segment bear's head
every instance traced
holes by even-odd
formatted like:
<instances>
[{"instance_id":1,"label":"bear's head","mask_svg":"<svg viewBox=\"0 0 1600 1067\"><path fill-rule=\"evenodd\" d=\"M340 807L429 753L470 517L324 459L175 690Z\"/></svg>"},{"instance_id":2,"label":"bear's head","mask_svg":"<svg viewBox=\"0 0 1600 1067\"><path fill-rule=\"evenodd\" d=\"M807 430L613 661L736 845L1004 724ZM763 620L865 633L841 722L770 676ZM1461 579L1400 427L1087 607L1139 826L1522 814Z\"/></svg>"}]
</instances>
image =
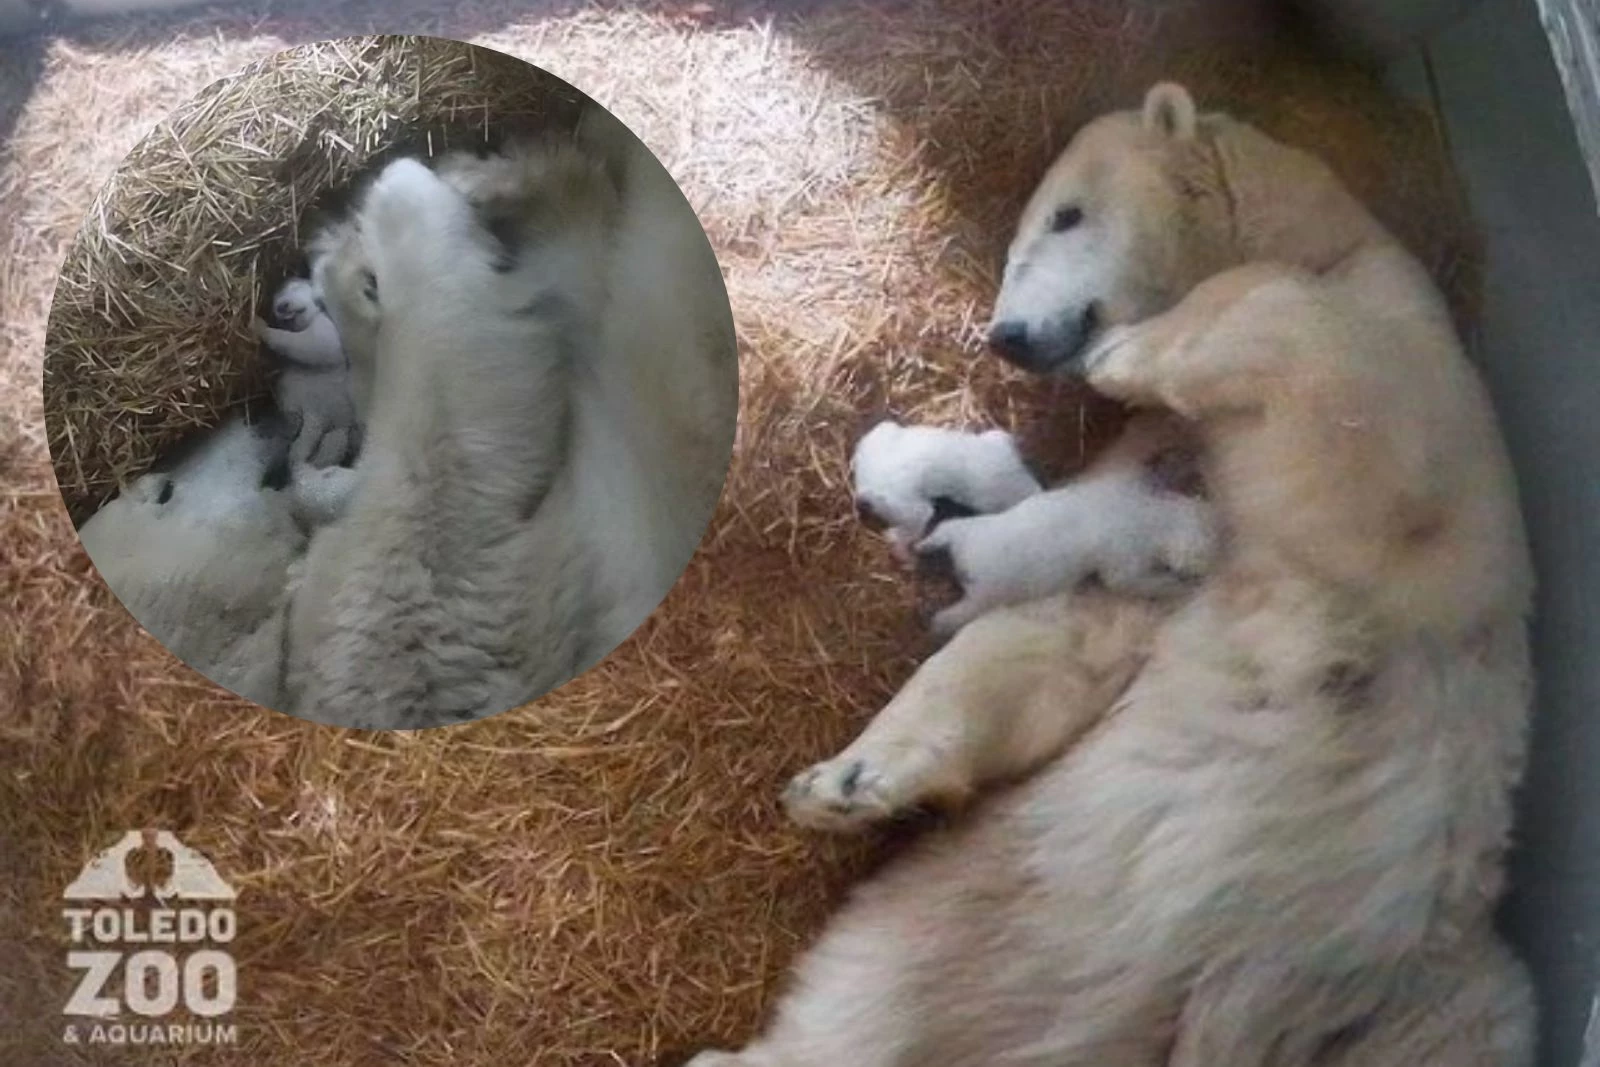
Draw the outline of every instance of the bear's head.
<instances>
[{"instance_id":1,"label":"bear's head","mask_svg":"<svg viewBox=\"0 0 1600 1067\"><path fill-rule=\"evenodd\" d=\"M1117 111L1094 120L1081 129L1050 168L1023 212L1010 248L988 338L996 352L1022 368L1038 372L1069 368L1093 337L1106 326L1137 321L1168 308L1205 277L1224 266L1230 209L1225 188L1218 182L1214 151L1202 128L1224 120L1219 116L1199 116L1189 92L1179 85L1163 83L1150 88L1141 111Z\"/></svg>"},{"instance_id":2,"label":"bear's head","mask_svg":"<svg viewBox=\"0 0 1600 1067\"><path fill-rule=\"evenodd\" d=\"M96 568L133 617L181 659L214 680L218 665L274 615L284 597L290 565L303 552L307 537L293 519L288 494L273 486L287 465L289 434L273 420L249 425L237 414L216 431L197 436L160 468L127 484L80 527L79 538Z\"/></svg>"}]
</instances>

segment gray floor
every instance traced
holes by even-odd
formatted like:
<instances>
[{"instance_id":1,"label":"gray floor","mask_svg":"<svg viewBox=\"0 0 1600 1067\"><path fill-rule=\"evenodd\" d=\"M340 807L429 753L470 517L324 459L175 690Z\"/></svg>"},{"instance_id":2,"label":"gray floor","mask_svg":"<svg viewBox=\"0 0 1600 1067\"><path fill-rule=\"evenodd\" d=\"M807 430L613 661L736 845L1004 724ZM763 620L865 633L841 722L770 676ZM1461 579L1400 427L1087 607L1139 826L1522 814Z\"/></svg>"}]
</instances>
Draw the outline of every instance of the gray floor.
<instances>
[{"instance_id":1,"label":"gray floor","mask_svg":"<svg viewBox=\"0 0 1600 1067\"><path fill-rule=\"evenodd\" d=\"M1507 923L1537 975L1545 1020L1540 1067L1600 1067L1600 1033L1590 1034L1600 967L1600 575L1600 285L1600 215L1534 0L1486 0L1432 39L1426 49L1441 113L1486 242L1484 323L1473 345L1493 389L1518 471L1542 586L1535 639L1541 694ZM1415 88L1422 65L1412 63L1399 80Z\"/></svg>"}]
</instances>

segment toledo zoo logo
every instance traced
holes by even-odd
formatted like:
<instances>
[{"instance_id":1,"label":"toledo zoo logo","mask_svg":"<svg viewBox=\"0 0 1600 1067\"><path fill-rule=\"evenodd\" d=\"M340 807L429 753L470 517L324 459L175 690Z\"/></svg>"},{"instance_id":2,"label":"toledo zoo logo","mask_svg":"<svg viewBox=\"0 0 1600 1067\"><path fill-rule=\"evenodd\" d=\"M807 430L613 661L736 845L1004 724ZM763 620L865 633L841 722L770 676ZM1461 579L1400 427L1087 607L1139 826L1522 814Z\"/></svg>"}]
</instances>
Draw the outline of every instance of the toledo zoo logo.
<instances>
[{"instance_id":1,"label":"toledo zoo logo","mask_svg":"<svg viewBox=\"0 0 1600 1067\"><path fill-rule=\"evenodd\" d=\"M63 1040L70 1044L125 1045L234 1045L237 1028L223 1019L234 1007L237 988L235 962L224 948L236 935L235 890L220 877L208 859L166 831L132 831L92 859L62 894L69 904L63 911L71 944L67 966L83 973L62 1013L92 1021L67 1024Z\"/></svg>"}]
</instances>

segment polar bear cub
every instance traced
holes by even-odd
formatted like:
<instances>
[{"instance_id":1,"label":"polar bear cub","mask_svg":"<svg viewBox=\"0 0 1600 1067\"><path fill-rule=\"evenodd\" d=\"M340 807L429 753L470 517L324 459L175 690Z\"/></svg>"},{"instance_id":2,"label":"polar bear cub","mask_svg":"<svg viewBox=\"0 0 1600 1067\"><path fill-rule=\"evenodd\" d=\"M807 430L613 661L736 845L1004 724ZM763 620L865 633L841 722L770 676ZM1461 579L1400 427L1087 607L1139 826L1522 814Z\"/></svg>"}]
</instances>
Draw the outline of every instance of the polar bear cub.
<instances>
[{"instance_id":1,"label":"polar bear cub","mask_svg":"<svg viewBox=\"0 0 1600 1067\"><path fill-rule=\"evenodd\" d=\"M1198 480L1195 444L1177 419L1149 413L1133 419L1120 439L1081 475L1062 486L1045 492L1025 465L1011 435L998 429L973 434L944 428L880 423L860 439L853 456L854 496L863 519L889 523L888 540L897 558L951 576L962 589L962 599L933 615L931 629L945 638L988 610L1068 592L1093 578L1114 592L1162 597L1187 587L1209 569L1216 556L1220 535L1213 507L1190 484ZM949 501L968 514L948 518Z\"/></svg>"},{"instance_id":2,"label":"polar bear cub","mask_svg":"<svg viewBox=\"0 0 1600 1067\"><path fill-rule=\"evenodd\" d=\"M274 313L283 328L272 327L259 318L254 321L257 337L278 357L279 371L273 394L279 409L296 428L290 455L292 462L322 468L347 460L357 446L359 432L347 361L337 326L321 306L321 295L312 281L290 277L279 290L273 304Z\"/></svg>"},{"instance_id":3,"label":"polar bear cub","mask_svg":"<svg viewBox=\"0 0 1600 1067\"><path fill-rule=\"evenodd\" d=\"M1024 462L1012 435L998 428L976 433L929 426L907 426L888 419L875 425L856 444L851 463L857 512L887 524L890 543L901 554L929 531L947 500L971 515L1005 510L1040 491L1040 484Z\"/></svg>"},{"instance_id":4,"label":"polar bear cub","mask_svg":"<svg viewBox=\"0 0 1600 1067\"><path fill-rule=\"evenodd\" d=\"M1159 414L1144 414L1133 419L1120 439L1079 476L1056 488L1031 495L1007 510L945 521L912 548L920 564L950 575L962 589L962 599L934 614L930 629L946 638L987 611L1072 591L1092 579L1115 593L1161 598L1190 588L1213 567L1222 537L1214 507L1204 496L1180 484L1192 480L1167 473L1170 469L1196 467L1195 445L1177 421Z\"/></svg>"}]
</instances>

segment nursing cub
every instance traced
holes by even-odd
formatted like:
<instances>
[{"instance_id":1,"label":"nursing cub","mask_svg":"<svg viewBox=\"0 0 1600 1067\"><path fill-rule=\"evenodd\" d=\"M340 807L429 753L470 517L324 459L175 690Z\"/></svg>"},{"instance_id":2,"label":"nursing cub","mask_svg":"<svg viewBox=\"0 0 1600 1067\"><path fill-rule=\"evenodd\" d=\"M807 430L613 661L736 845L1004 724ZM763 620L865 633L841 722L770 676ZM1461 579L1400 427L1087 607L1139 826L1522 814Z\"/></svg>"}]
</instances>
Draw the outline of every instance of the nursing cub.
<instances>
[{"instance_id":1,"label":"nursing cub","mask_svg":"<svg viewBox=\"0 0 1600 1067\"><path fill-rule=\"evenodd\" d=\"M1194 592L1167 602L1087 589L993 610L964 625L843 753L797 776L784 796L791 815L806 825L849 829L934 801L957 803L990 786L1011 782L860 888L805 958L766 1033L739 1053L706 1052L694 1064L754 1067L992 1067L1520 1067L1532 1062L1533 997L1522 967L1492 929L1531 696L1525 633L1532 583L1512 476L1488 399L1424 270L1317 160L1222 114L1200 114L1183 88L1157 85L1140 111L1112 113L1084 127L1053 166L1022 215L997 303L991 341L1013 362L1039 372L1074 370L1112 397L1177 413L1201 442L1206 489L1222 533L1219 554Z\"/></svg>"},{"instance_id":2,"label":"nursing cub","mask_svg":"<svg viewBox=\"0 0 1600 1067\"><path fill-rule=\"evenodd\" d=\"M144 483L85 524L84 543L114 589L154 634L209 677L262 703L331 725L412 729L483 717L535 699L598 661L646 619L687 564L716 502L731 449L737 401L736 350L719 268L691 207L646 147L597 107L570 137L512 145L499 154L447 156L435 169L410 157L389 162L359 196L351 214L323 228L308 245L312 276L282 296L310 297L302 332L264 332L273 348L299 354L309 345L338 371L339 395L361 437L354 468L321 461L314 446L284 448L265 466L244 426L206 441L197 470L180 471L174 505Z\"/></svg>"}]
</instances>

